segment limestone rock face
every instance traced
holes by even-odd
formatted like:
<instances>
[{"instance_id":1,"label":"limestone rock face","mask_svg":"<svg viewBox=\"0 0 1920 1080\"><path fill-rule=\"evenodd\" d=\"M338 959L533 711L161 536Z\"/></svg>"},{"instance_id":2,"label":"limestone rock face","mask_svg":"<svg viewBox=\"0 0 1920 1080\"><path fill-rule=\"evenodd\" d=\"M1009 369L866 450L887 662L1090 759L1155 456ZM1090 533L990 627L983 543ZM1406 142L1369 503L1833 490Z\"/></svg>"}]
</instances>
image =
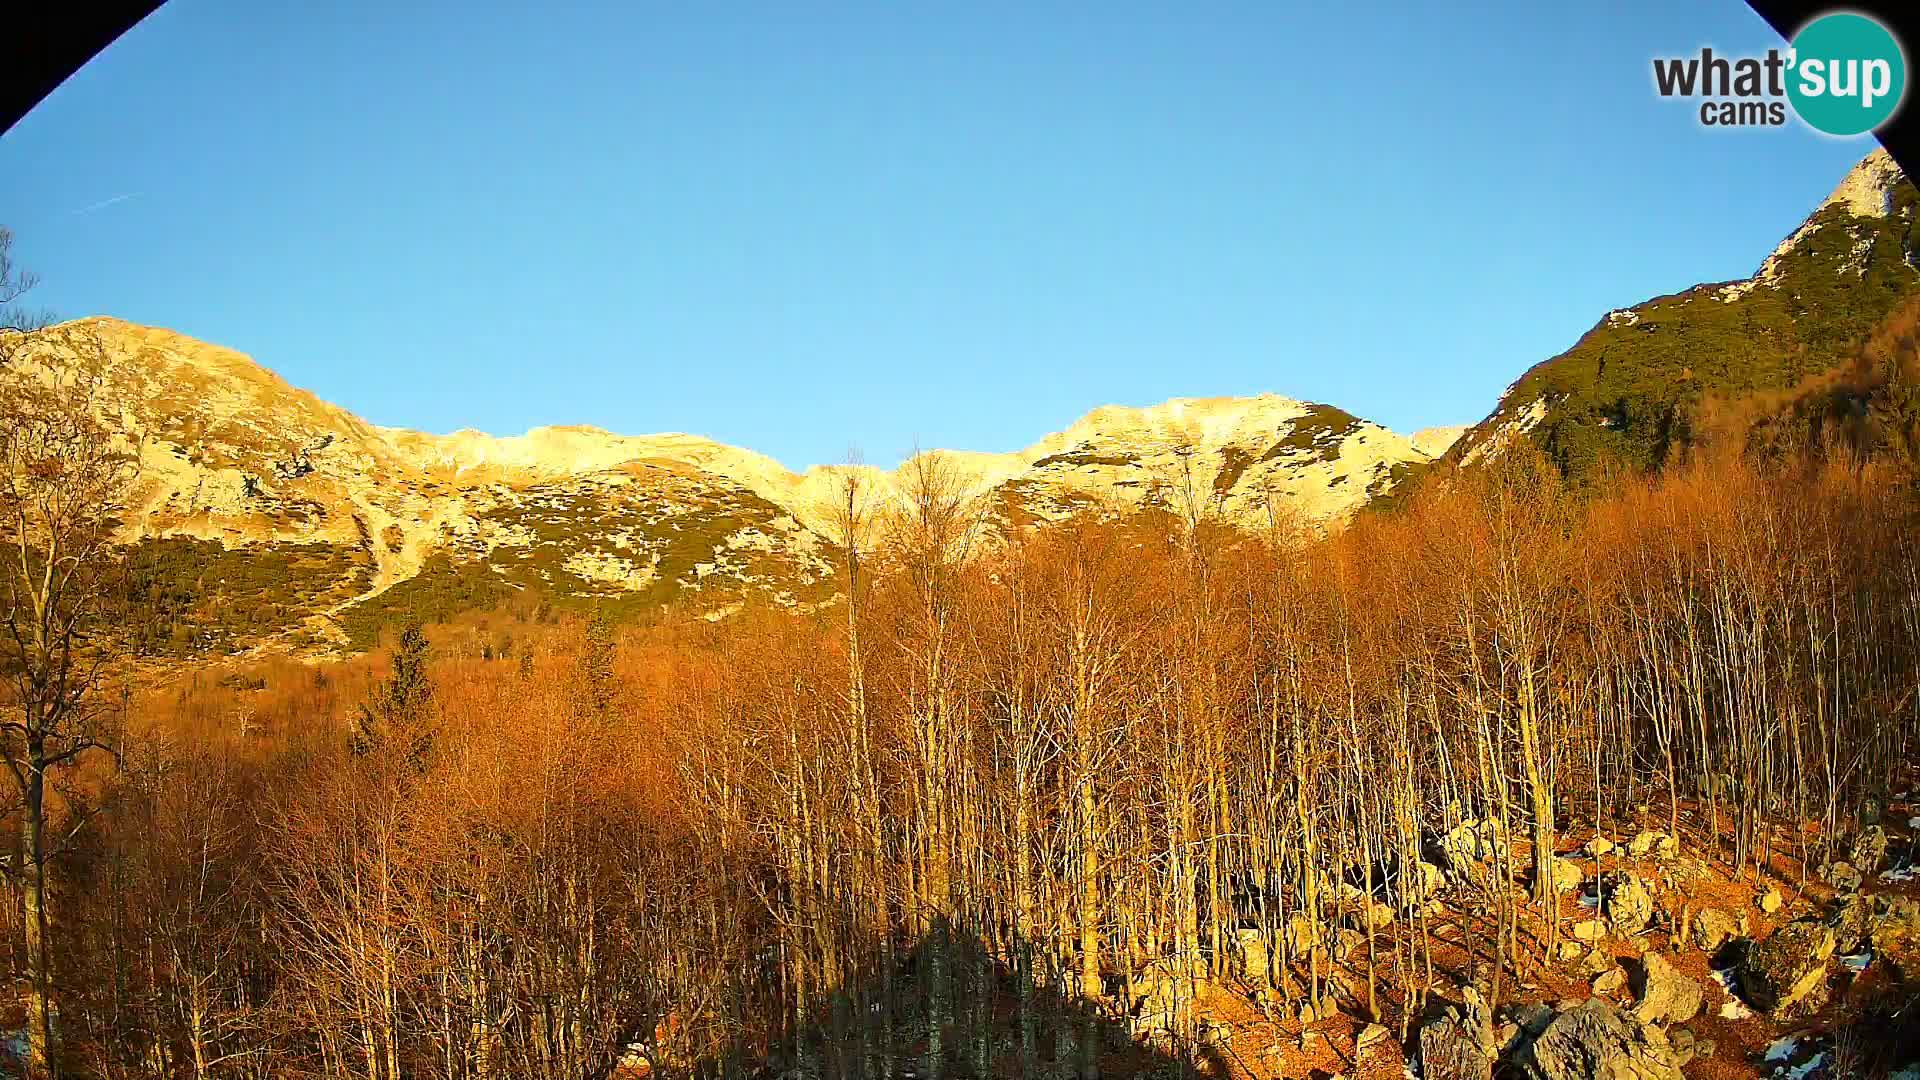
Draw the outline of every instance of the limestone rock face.
<instances>
[{"instance_id":1,"label":"limestone rock face","mask_svg":"<svg viewBox=\"0 0 1920 1080\"><path fill-rule=\"evenodd\" d=\"M1827 199L1786 238L1750 277L1736 281L1710 283L1608 312L1566 352L1539 365L1509 386L1494 411L1451 444L1447 459L1471 466L1529 444L1561 455L1603 431L1611 447L1623 432L1645 431L1652 440L1656 403L1702 389L1688 350L1672 346L1710 332L1744 334L1762 320L1772 320L1766 338L1790 335L1811 349L1825 349L1826 338L1846 339L1820 311L1787 318L1775 306L1808 283L1840 281L1876 313L1884 313L1920 288L1920 265L1906 219L1894 211L1913 188L1884 149L1876 149L1854 168ZM1645 411L1624 413L1609 372L1622 365L1649 372L1659 390ZM1868 273L1869 266L1896 266L1891 283ZM1843 360L1836 352L1825 352L1820 359ZM1652 444L1635 438L1639 450ZM1742 380L1754 374L1742 367Z\"/></svg>"}]
</instances>

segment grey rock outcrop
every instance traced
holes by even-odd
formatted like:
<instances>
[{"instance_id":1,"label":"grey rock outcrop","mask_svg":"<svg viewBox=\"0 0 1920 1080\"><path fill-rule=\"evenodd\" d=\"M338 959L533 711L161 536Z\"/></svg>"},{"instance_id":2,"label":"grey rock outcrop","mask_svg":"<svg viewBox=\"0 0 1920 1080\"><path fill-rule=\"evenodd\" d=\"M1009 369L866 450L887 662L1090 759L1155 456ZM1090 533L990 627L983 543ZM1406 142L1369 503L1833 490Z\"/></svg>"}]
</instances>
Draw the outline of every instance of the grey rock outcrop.
<instances>
[{"instance_id":1,"label":"grey rock outcrop","mask_svg":"<svg viewBox=\"0 0 1920 1080\"><path fill-rule=\"evenodd\" d=\"M1787 924L1750 949L1738 977L1742 996L1755 1010L1779 1016L1789 1016L1812 1010L1823 1000L1837 939L1833 929L1816 919L1801 919Z\"/></svg>"},{"instance_id":2,"label":"grey rock outcrop","mask_svg":"<svg viewBox=\"0 0 1920 1080\"><path fill-rule=\"evenodd\" d=\"M1732 917L1718 909L1706 908L1695 914L1693 925L1693 941L1696 946L1709 953L1716 952L1739 934L1738 925Z\"/></svg>"},{"instance_id":3,"label":"grey rock outcrop","mask_svg":"<svg viewBox=\"0 0 1920 1080\"><path fill-rule=\"evenodd\" d=\"M1420 1029L1417 1038L1423 1077L1427 1080L1489 1080L1499 1052L1490 1012L1480 994L1470 986L1461 988L1462 1005L1451 1006Z\"/></svg>"},{"instance_id":4,"label":"grey rock outcrop","mask_svg":"<svg viewBox=\"0 0 1920 1080\"><path fill-rule=\"evenodd\" d=\"M1646 928L1652 920L1654 912L1653 898L1644 883L1632 875L1622 875L1611 882L1604 892L1603 910L1608 921L1615 932L1625 935L1635 934Z\"/></svg>"},{"instance_id":5,"label":"grey rock outcrop","mask_svg":"<svg viewBox=\"0 0 1920 1080\"><path fill-rule=\"evenodd\" d=\"M1704 1002L1704 994L1699 984L1675 968L1663 954L1651 951L1644 958L1638 1000L1631 1011L1633 1016L1644 1023L1655 1024L1684 1023L1699 1014Z\"/></svg>"},{"instance_id":6,"label":"grey rock outcrop","mask_svg":"<svg viewBox=\"0 0 1920 1080\"><path fill-rule=\"evenodd\" d=\"M1664 1035L1656 1028L1642 1024L1604 1000L1592 999L1559 1014L1532 1042L1521 1050L1515 1063L1526 1080L1684 1080Z\"/></svg>"},{"instance_id":7,"label":"grey rock outcrop","mask_svg":"<svg viewBox=\"0 0 1920 1080\"><path fill-rule=\"evenodd\" d=\"M1888 845L1888 839L1885 829L1877 824L1863 830L1855 839L1849 850L1847 861L1863 876L1870 876L1878 873L1885 862Z\"/></svg>"}]
</instances>

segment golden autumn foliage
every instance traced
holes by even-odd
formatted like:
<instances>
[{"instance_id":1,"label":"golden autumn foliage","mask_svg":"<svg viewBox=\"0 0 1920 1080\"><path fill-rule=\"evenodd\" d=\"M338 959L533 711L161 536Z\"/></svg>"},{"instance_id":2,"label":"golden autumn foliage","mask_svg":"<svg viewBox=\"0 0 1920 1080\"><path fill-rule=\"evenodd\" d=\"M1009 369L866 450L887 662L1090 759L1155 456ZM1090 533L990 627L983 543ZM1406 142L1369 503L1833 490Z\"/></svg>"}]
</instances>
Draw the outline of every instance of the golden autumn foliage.
<instances>
[{"instance_id":1,"label":"golden autumn foliage","mask_svg":"<svg viewBox=\"0 0 1920 1080\"><path fill-rule=\"evenodd\" d=\"M1694 854L1745 876L1820 864L1897 789L1913 759L1920 628L1915 485L1897 463L1702 455L1686 468L1575 499L1552 470L1518 457L1319 540L1286 525L1256 536L1211 523L1203 505L1116 522L1082 518L997 547L967 547L968 507L930 475L910 514L860 532L853 605L606 630L585 619L535 617L528 604L464 616L390 652L319 667L283 660L197 671L129 698L122 765L68 789L55 817L90 822L55 867L56 968L70 1067L110 1076L581 1077L628 1070L737 1076L766 1061L833 1076L896 1075L911 1055L921 1076L1094 1071L1135 996L1163 995L1174 1038L1199 1044L1189 1000L1207 983L1271 986L1270 1008L1331 1004L1397 1024L1461 972L1435 968L1435 934L1468 951L1496 998L1535 977L1566 930L1504 881L1550 896L1554 854L1604 831L1651 826L1686 838ZM1422 867L1463 823L1523 840L1444 909L1419 902Z\"/></svg>"}]
</instances>

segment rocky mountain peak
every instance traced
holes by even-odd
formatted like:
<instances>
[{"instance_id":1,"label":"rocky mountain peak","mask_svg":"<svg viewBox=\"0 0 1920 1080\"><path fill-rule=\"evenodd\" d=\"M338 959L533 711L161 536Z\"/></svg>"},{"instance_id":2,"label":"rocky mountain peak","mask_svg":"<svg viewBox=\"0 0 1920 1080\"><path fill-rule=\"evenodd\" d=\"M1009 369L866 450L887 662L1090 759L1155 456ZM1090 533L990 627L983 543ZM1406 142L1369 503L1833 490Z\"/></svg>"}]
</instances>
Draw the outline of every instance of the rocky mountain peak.
<instances>
[{"instance_id":1,"label":"rocky mountain peak","mask_svg":"<svg viewBox=\"0 0 1920 1080\"><path fill-rule=\"evenodd\" d=\"M1885 217L1892 212L1894 191L1906 176L1885 148L1876 148L1852 168L1821 206L1841 205L1857 217Z\"/></svg>"}]
</instances>

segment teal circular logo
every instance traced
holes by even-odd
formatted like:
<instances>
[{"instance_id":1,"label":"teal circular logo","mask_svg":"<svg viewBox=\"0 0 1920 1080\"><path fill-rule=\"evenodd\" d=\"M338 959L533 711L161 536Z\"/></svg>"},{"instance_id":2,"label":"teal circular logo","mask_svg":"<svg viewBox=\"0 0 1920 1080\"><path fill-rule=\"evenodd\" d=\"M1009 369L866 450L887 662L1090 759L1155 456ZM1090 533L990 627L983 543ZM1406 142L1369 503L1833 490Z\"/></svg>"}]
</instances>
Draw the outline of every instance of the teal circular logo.
<instances>
[{"instance_id":1,"label":"teal circular logo","mask_svg":"<svg viewBox=\"0 0 1920 1080\"><path fill-rule=\"evenodd\" d=\"M1805 25L1793 39L1787 94L1797 114L1809 125L1830 135L1849 136L1869 132L1886 121L1897 108L1905 92L1906 66L1902 48L1890 32L1876 20L1863 15L1843 12L1825 15Z\"/></svg>"}]
</instances>

